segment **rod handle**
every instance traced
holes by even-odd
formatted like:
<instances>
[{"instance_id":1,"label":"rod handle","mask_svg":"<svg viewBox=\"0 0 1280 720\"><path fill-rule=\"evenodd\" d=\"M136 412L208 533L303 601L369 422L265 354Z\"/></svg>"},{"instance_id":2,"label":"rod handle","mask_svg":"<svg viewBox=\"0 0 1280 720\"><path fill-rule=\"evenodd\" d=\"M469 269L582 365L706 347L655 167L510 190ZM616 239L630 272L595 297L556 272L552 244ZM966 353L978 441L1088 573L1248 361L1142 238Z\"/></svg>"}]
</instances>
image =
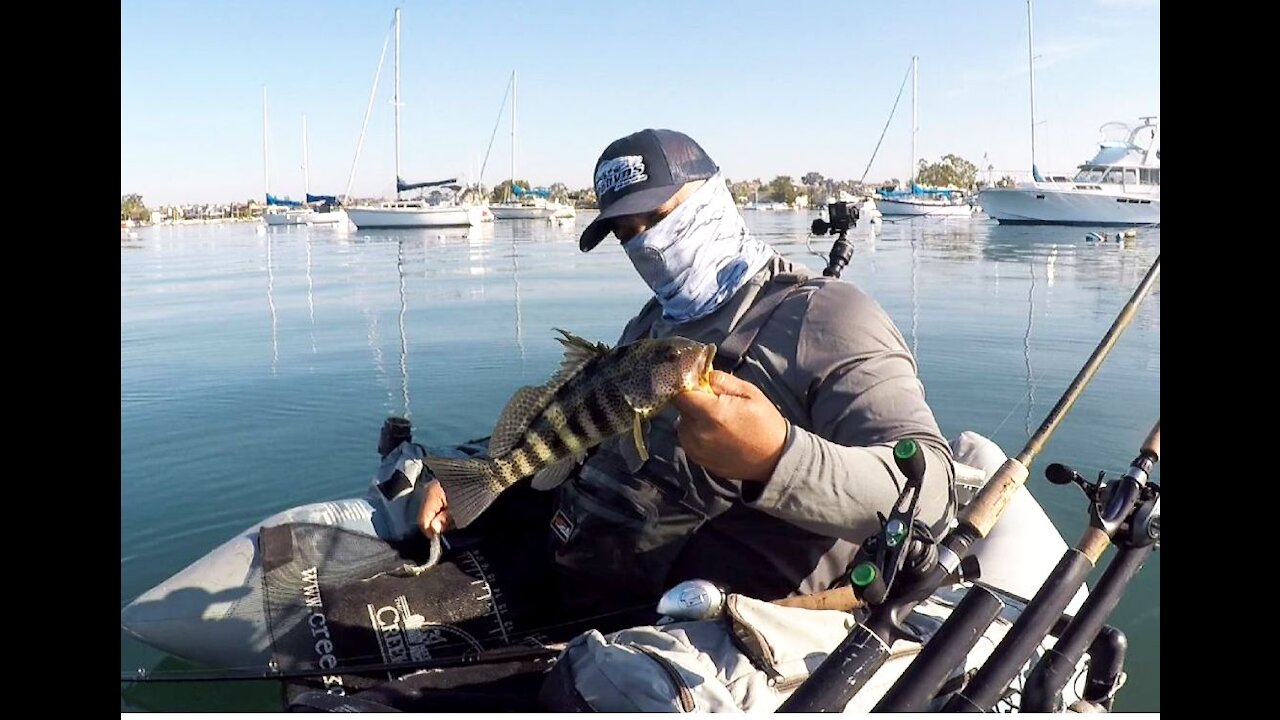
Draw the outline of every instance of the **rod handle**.
<instances>
[{"instance_id":1,"label":"rod handle","mask_svg":"<svg viewBox=\"0 0 1280 720\"><path fill-rule=\"evenodd\" d=\"M865 603L855 595L852 585L839 587L807 595L784 598L772 601L775 605L815 610L835 610L847 612L863 607Z\"/></svg>"},{"instance_id":2,"label":"rod handle","mask_svg":"<svg viewBox=\"0 0 1280 720\"><path fill-rule=\"evenodd\" d=\"M1157 422L1145 440L1142 446L1142 453L1151 455L1154 460L1158 461L1160 456L1160 424L1158 420Z\"/></svg>"}]
</instances>

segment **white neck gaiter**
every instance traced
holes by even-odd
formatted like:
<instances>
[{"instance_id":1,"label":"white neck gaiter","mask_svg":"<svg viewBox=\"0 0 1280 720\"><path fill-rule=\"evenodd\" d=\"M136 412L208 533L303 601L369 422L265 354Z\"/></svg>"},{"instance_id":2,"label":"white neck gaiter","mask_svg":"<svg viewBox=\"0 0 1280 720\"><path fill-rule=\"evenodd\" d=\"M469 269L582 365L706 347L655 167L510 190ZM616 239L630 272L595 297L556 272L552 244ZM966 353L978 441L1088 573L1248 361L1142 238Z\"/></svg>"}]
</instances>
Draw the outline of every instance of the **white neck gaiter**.
<instances>
[{"instance_id":1,"label":"white neck gaiter","mask_svg":"<svg viewBox=\"0 0 1280 720\"><path fill-rule=\"evenodd\" d=\"M623 247L638 272L650 287L664 310L663 318L679 323L695 320L713 312L759 271L775 253L772 247L750 235L721 174L717 173L660 222L624 243Z\"/></svg>"}]
</instances>

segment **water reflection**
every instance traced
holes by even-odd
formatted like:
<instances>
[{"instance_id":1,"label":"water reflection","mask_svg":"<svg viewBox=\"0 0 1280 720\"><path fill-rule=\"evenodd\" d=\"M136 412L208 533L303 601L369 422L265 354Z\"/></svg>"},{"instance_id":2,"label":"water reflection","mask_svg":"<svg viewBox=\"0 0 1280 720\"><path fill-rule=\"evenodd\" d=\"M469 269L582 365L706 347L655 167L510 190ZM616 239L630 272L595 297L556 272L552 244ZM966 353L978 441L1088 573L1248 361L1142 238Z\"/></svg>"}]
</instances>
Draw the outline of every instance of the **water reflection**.
<instances>
[{"instance_id":1,"label":"water reflection","mask_svg":"<svg viewBox=\"0 0 1280 720\"><path fill-rule=\"evenodd\" d=\"M918 244L914 238L911 241L911 269L910 273L911 293L911 322L912 354L918 363L920 357L918 347L918 332L919 310L917 273L919 262L919 251Z\"/></svg>"},{"instance_id":2,"label":"water reflection","mask_svg":"<svg viewBox=\"0 0 1280 720\"><path fill-rule=\"evenodd\" d=\"M265 235L266 255L267 283L267 297L271 318L271 333L272 359L270 369L272 376L276 375L279 358L278 343L278 322L277 311L274 300L274 276L272 252L272 234Z\"/></svg>"},{"instance_id":3,"label":"water reflection","mask_svg":"<svg viewBox=\"0 0 1280 720\"><path fill-rule=\"evenodd\" d=\"M1035 403L1034 396L1034 383L1031 359L1031 346L1030 341L1035 310L1035 296L1036 276L1034 264L1028 263L1028 269L1030 280L1028 291L1028 309L1026 331L1024 335L1023 347L1026 369L1026 383L1027 387L1026 404L1027 410L1024 425L1025 432L1029 437L1032 433L1031 426L1032 422L1031 415ZM1047 270L1052 267L1052 256L1047 264Z\"/></svg>"},{"instance_id":4,"label":"water reflection","mask_svg":"<svg viewBox=\"0 0 1280 720\"><path fill-rule=\"evenodd\" d=\"M518 257L519 252L514 235L511 240L512 277L515 306L515 319L516 341L521 363L521 371L522 377L524 372L527 358L523 338L523 321L521 309L521 300Z\"/></svg>"},{"instance_id":5,"label":"water reflection","mask_svg":"<svg viewBox=\"0 0 1280 720\"><path fill-rule=\"evenodd\" d=\"M315 320L313 295L312 262L311 236L309 232L305 237L306 265L307 297L309 320L309 336L312 354L315 355L317 352L315 337Z\"/></svg>"},{"instance_id":6,"label":"water reflection","mask_svg":"<svg viewBox=\"0 0 1280 720\"><path fill-rule=\"evenodd\" d=\"M407 302L405 286L404 241L399 241L397 245L397 256L396 263L397 267L399 298L400 303L398 321L400 345L400 364L403 405L403 412L402 417L412 419L412 414L409 396L407 334L405 328L405 317L407 310Z\"/></svg>"}]
</instances>

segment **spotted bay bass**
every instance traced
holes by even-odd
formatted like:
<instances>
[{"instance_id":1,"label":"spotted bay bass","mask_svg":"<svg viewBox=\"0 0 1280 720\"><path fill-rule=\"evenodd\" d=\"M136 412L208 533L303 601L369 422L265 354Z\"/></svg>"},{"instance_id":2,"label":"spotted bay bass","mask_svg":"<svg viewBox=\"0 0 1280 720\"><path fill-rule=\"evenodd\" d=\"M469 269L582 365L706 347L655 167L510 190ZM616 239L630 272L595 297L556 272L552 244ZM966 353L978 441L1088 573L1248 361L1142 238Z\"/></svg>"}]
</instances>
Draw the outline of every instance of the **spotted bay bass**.
<instances>
[{"instance_id":1,"label":"spotted bay bass","mask_svg":"<svg viewBox=\"0 0 1280 720\"><path fill-rule=\"evenodd\" d=\"M489 444L488 457L456 458L425 457L424 461L444 491L448 510L457 528L466 527L505 489L530 476L535 488L550 489L563 481L590 448L631 429L640 458L648 458L641 424L660 411L678 394L685 391L709 391L715 346L679 337L640 340L611 349L603 343L593 343L560 329L565 352L560 370L544 385L522 387L511 397L496 423Z\"/></svg>"}]
</instances>

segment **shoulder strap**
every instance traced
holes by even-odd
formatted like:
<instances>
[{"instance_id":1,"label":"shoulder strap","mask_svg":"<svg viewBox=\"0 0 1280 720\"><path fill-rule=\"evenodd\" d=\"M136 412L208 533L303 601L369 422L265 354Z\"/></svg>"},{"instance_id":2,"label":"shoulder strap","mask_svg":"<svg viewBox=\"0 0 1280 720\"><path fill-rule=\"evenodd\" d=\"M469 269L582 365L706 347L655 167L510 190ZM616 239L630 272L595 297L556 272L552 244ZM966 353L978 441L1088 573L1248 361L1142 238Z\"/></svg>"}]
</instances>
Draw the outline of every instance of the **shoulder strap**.
<instances>
[{"instance_id":1,"label":"shoulder strap","mask_svg":"<svg viewBox=\"0 0 1280 720\"><path fill-rule=\"evenodd\" d=\"M764 286L751 306L723 340L718 344L716 356L713 362L715 368L732 374L741 364L747 351L754 342L758 334L779 305L807 280L823 280L827 278L814 278L792 272L781 272L774 275ZM638 316L642 324L635 327L640 337L647 337L656 315L657 300L651 298Z\"/></svg>"},{"instance_id":2,"label":"shoulder strap","mask_svg":"<svg viewBox=\"0 0 1280 720\"><path fill-rule=\"evenodd\" d=\"M807 278L799 273L777 273L762 290L760 295L754 302L730 333L718 346L716 355L713 362L716 368L724 372L733 373L741 364L747 351L754 342L760 331L783 301L799 288Z\"/></svg>"}]
</instances>

